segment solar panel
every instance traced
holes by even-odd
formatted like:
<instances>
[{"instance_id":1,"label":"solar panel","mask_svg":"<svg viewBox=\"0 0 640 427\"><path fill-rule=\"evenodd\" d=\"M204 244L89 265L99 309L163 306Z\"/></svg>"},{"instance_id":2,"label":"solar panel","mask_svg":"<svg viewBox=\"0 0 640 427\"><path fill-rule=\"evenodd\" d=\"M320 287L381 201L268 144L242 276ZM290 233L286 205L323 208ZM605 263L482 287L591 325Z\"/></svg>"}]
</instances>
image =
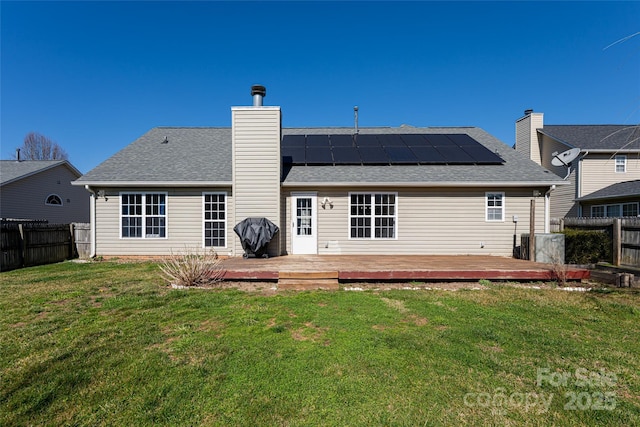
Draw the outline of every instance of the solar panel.
<instances>
[{"instance_id":1,"label":"solar panel","mask_svg":"<svg viewBox=\"0 0 640 427\"><path fill-rule=\"evenodd\" d=\"M401 135L401 137L407 146L414 147L427 146L431 146L431 145L426 139L423 135L415 134L407 134L405 135Z\"/></svg>"},{"instance_id":2,"label":"solar panel","mask_svg":"<svg viewBox=\"0 0 640 427\"><path fill-rule=\"evenodd\" d=\"M408 147L404 146L387 146L383 148L389 156L390 162L392 164L417 164L418 160L412 151Z\"/></svg>"},{"instance_id":3,"label":"solar panel","mask_svg":"<svg viewBox=\"0 0 640 427\"><path fill-rule=\"evenodd\" d=\"M410 147L418 160L419 164L442 164L446 163L445 159L441 153L435 148L431 146L426 146L422 147Z\"/></svg>"},{"instance_id":4,"label":"solar panel","mask_svg":"<svg viewBox=\"0 0 640 427\"><path fill-rule=\"evenodd\" d=\"M405 143L402 139L400 135L396 134L382 134L377 136L378 140L383 147L397 146L406 147Z\"/></svg>"},{"instance_id":5,"label":"solar panel","mask_svg":"<svg viewBox=\"0 0 640 427\"><path fill-rule=\"evenodd\" d=\"M499 164L505 162L501 157L466 134L388 134L384 135L360 134L354 135L346 134L316 135L283 135L281 149L284 163L294 165L350 165L371 164L376 165L401 164Z\"/></svg>"},{"instance_id":6,"label":"solar panel","mask_svg":"<svg viewBox=\"0 0 640 427\"><path fill-rule=\"evenodd\" d=\"M335 164L361 164L362 160L359 151L357 147L337 147L333 146L332 149L334 161Z\"/></svg>"},{"instance_id":7,"label":"solar panel","mask_svg":"<svg viewBox=\"0 0 640 427\"><path fill-rule=\"evenodd\" d=\"M300 146L304 147L305 143L305 135L284 135L282 139L281 145L282 147L289 146Z\"/></svg>"},{"instance_id":8,"label":"solar panel","mask_svg":"<svg viewBox=\"0 0 640 427\"><path fill-rule=\"evenodd\" d=\"M503 159L501 157L487 149L486 147L478 145L478 146L470 146L462 146L461 148L474 159L475 163L482 164L490 164L503 163Z\"/></svg>"},{"instance_id":9,"label":"solar panel","mask_svg":"<svg viewBox=\"0 0 640 427\"><path fill-rule=\"evenodd\" d=\"M288 164L305 164L305 146L281 146L281 152L283 159L283 163Z\"/></svg>"},{"instance_id":10,"label":"solar panel","mask_svg":"<svg viewBox=\"0 0 640 427\"><path fill-rule=\"evenodd\" d=\"M445 158L446 163L466 164L471 164L475 163L473 158L466 153L463 149L457 146L441 146L436 148L441 155Z\"/></svg>"},{"instance_id":11,"label":"solar panel","mask_svg":"<svg viewBox=\"0 0 640 427\"><path fill-rule=\"evenodd\" d=\"M450 139L449 139L447 135L441 134L427 134L429 135L425 135L425 137L432 145L437 147L444 146L456 146L456 144Z\"/></svg>"},{"instance_id":12,"label":"solar panel","mask_svg":"<svg viewBox=\"0 0 640 427\"><path fill-rule=\"evenodd\" d=\"M333 147L355 147L355 143L354 139L352 135L343 135L337 134L339 135L330 135L330 142Z\"/></svg>"},{"instance_id":13,"label":"solar panel","mask_svg":"<svg viewBox=\"0 0 640 427\"><path fill-rule=\"evenodd\" d=\"M369 146L365 147L359 147L360 156L362 160L363 164L389 164L390 162L389 157L382 147L378 146Z\"/></svg>"},{"instance_id":14,"label":"solar panel","mask_svg":"<svg viewBox=\"0 0 640 427\"><path fill-rule=\"evenodd\" d=\"M307 135L306 138L306 143L307 147L329 147L329 135Z\"/></svg>"},{"instance_id":15,"label":"solar panel","mask_svg":"<svg viewBox=\"0 0 640 427\"><path fill-rule=\"evenodd\" d=\"M480 144L468 135L466 134L449 134L451 135L447 135L449 139L453 141L455 143L460 146L473 146L478 145Z\"/></svg>"},{"instance_id":16,"label":"solar panel","mask_svg":"<svg viewBox=\"0 0 640 427\"><path fill-rule=\"evenodd\" d=\"M381 146L378 140L375 135L365 135L359 134L354 136L354 138L358 147L359 147Z\"/></svg>"},{"instance_id":17,"label":"solar panel","mask_svg":"<svg viewBox=\"0 0 640 427\"><path fill-rule=\"evenodd\" d=\"M306 165L329 165L333 164L333 159L330 147L328 145L325 147L306 147Z\"/></svg>"}]
</instances>

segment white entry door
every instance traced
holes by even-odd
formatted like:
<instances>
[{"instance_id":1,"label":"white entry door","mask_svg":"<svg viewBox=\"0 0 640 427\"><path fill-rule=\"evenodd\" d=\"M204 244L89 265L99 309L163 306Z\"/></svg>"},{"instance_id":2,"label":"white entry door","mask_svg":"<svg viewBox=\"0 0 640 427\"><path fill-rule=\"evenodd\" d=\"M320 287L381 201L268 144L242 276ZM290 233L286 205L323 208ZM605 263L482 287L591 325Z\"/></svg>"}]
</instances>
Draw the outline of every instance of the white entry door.
<instances>
[{"instance_id":1,"label":"white entry door","mask_svg":"<svg viewBox=\"0 0 640 427\"><path fill-rule=\"evenodd\" d=\"M317 193L292 193L292 215L292 228L291 232L292 254L317 254Z\"/></svg>"}]
</instances>

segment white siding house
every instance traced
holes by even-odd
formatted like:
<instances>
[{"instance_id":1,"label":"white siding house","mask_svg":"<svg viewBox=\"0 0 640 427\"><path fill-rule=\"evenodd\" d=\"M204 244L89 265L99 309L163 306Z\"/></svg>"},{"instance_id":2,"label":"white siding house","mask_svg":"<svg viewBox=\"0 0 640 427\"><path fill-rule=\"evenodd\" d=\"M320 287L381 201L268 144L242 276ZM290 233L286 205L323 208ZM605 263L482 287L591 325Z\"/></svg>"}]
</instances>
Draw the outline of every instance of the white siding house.
<instances>
[{"instance_id":1,"label":"white siding house","mask_svg":"<svg viewBox=\"0 0 640 427\"><path fill-rule=\"evenodd\" d=\"M282 128L280 107L263 106L252 91L254 106L231 108L231 128L154 128L76 181L74 185L83 186L92 194L94 241L93 255L163 255L187 246L212 247L222 255L241 256L244 251L232 228L247 217L265 217L280 228L267 249L270 256L293 254L478 254L511 256L522 232L528 234L532 220L538 233L549 227L545 208L550 189L564 185L564 181L478 127L385 127L363 128ZM363 159L376 153L386 156L381 160ZM532 200L536 205L535 218L529 218ZM417 141L436 145L416 149ZM355 162L347 157L356 153L361 156ZM407 161L407 153L416 158Z\"/></svg>"},{"instance_id":2,"label":"white siding house","mask_svg":"<svg viewBox=\"0 0 640 427\"><path fill-rule=\"evenodd\" d=\"M618 186L618 184L640 180L640 125L544 125L543 114L527 110L524 116L516 121L516 151L528 154L532 160L564 179L568 185L551 192L551 217L557 218L570 217L610 216L622 216L622 208L619 215L617 208L607 209L607 205L622 203L633 204L635 208L627 207L627 212L637 212L640 201L640 193L635 185ZM578 157L571 162L570 168L563 166L555 166L551 163L554 155L576 148L580 150Z\"/></svg>"}]
</instances>

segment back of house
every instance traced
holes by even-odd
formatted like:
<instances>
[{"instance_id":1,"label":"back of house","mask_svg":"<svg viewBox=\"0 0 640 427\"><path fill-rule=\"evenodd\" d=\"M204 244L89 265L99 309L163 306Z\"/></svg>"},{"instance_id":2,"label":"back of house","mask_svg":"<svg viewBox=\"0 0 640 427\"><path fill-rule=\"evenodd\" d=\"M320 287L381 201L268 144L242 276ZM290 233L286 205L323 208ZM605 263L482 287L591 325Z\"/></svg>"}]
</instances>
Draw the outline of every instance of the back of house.
<instances>
[{"instance_id":1,"label":"back of house","mask_svg":"<svg viewBox=\"0 0 640 427\"><path fill-rule=\"evenodd\" d=\"M235 225L247 218L266 218L279 229L267 247L269 256L292 254L478 254L511 256L522 232L529 233L531 223L537 232L548 232L550 190L565 185L565 181L478 127L354 127L282 128L282 108L262 105L267 90L261 86L252 87L253 105L231 108L231 127L160 127L152 129L73 183L90 191L94 255L112 256L133 255L163 255L186 247L213 248L221 255L240 256L246 253L239 238L233 231ZM538 205L531 218L531 203Z\"/></svg>"}]
</instances>

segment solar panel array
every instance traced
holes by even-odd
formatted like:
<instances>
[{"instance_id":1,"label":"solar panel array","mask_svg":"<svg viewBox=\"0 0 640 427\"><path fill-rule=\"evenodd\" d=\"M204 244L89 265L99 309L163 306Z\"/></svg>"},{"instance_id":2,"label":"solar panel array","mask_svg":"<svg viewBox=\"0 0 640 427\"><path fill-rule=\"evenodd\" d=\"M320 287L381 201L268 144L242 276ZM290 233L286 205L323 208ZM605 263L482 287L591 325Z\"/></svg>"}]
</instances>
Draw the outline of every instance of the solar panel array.
<instances>
[{"instance_id":1,"label":"solar panel array","mask_svg":"<svg viewBox=\"0 0 640 427\"><path fill-rule=\"evenodd\" d=\"M283 135L281 149L284 163L294 165L403 165L470 164L502 164L505 160L466 134L358 134L354 135L339 134L335 135Z\"/></svg>"}]
</instances>

